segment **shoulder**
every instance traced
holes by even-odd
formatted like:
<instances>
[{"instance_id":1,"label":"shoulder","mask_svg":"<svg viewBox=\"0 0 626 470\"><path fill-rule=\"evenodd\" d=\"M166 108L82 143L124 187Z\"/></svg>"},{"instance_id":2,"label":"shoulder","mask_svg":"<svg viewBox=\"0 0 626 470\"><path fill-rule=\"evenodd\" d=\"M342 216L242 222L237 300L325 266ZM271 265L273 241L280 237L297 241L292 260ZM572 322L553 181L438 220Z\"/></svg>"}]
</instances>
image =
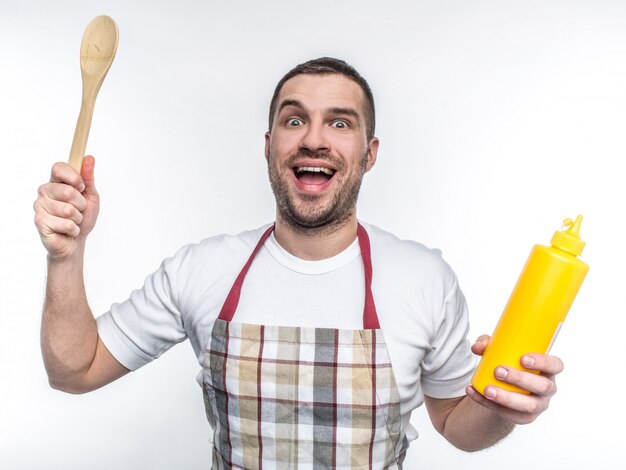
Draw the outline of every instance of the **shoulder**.
<instances>
[{"instance_id":1,"label":"shoulder","mask_svg":"<svg viewBox=\"0 0 626 470\"><path fill-rule=\"evenodd\" d=\"M449 281L453 281L455 277L454 272L448 263L444 260L441 250L429 247L417 241L403 239L374 225L360 222L369 234L373 260L380 268L398 270L402 272L427 273L430 277L435 276L443 278Z\"/></svg>"},{"instance_id":2,"label":"shoulder","mask_svg":"<svg viewBox=\"0 0 626 470\"><path fill-rule=\"evenodd\" d=\"M440 313L450 299L458 297L460 293L456 274L448 263L444 259L440 250L427 247L423 244L412 240L403 240L395 235L370 224L362 224L370 236L372 256L373 278L373 286L378 290L380 294L397 298L411 306L411 311L423 312Z\"/></svg>"},{"instance_id":3,"label":"shoulder","mask_svg":"<svg viewBox=\"0 0 626 470\"><path fill-rule=\"evenodd\" d=\"M171 282L177 284L179 288L187 291L192 286L210 286L220 283L220 279L228 279L234 273L239 271L269 225L268 224L258 228L242 232L238 234L223 234L210 237L196 243L185 245L172 256L163 261L162 268Z\"/></svg>"},{"instance_id":4,"label":"shoulder","mask_svg":"<svg viewBox=\"0 0 626 470\"><path fill-rule=\"evenodd\" d=\"M164 260L161 267L164 281L172 295L177 301L182 311L189 312L201 311L205 313L206 309L212 306L205 303L214 301L213 297L206 295L210 292L220 295L228 290L269 224L258 228L242 232L238 234L223 234L210 237L196 243L185 245L171 257ZM198 311L198 306L203 306Z\"/></svg>"},{"instance_id":5,"label":"shoulder","mask_svg":"<svg viewBox=\"0 0 626 470\"><path fill-rule=\"evenodd\" d=\"M168 259L176 264L185 265L191 265L201 262L221 261L230 262L236 262L249 256L264 232L269 228L270 224L267 224L258 228L246 231L236 234L221 234L206 238L199 242L186 245L181 248L174 256Z\"/></svg>"}]
</instances>

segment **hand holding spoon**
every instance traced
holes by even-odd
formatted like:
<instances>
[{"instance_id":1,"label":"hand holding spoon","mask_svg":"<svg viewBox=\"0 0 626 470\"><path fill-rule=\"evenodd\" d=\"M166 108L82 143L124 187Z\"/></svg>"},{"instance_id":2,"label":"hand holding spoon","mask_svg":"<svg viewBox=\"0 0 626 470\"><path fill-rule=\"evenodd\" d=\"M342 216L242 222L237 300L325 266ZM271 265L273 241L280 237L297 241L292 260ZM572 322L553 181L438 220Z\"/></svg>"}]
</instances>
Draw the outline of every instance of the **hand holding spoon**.
<instances>
[{"instance_id":1,"label":"hand holding spoon","mask_svg":"<svg viewBox=\"0 0 626 470\"><path fill-rule=\"evenodd\" d=\"M113 61L116 53L118 42L118 28L114 21L108 16L98 16L89 23L84 32L80 50L80 61L82 80L82 99L80 112L77 123L68 163L80 173L92 119L94 106L98 92Z\"/></svg>"}]
</instances>

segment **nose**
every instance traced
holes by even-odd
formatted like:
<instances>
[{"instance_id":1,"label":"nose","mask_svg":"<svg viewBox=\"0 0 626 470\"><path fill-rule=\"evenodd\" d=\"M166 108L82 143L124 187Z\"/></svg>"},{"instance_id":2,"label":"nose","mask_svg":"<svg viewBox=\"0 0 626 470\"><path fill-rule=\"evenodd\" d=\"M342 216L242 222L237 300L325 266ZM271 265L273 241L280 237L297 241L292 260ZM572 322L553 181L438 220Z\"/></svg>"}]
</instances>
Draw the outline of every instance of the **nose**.
<instances>
[{"instance_id":1,"label":"nose","mask_svg":"<svg viewBox=\"0 0 626 470\"><path fill-rule=\"evenodd\" d=\"M313 152L325 152L330 150L330 142L328 141L323 123L311 121L308 125L305 132L302 136L300 147Z\"/></svg>"}]
</instances>

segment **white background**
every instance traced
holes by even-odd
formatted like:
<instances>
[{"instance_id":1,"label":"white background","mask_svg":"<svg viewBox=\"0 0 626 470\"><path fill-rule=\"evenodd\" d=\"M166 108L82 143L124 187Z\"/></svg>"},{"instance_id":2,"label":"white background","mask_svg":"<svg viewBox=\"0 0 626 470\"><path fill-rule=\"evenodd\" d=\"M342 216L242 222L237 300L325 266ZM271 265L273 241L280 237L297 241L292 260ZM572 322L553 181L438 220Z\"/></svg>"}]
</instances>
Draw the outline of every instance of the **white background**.
<instances>
[{"instance_id":1,"label":"white background","mask_svg":"<svg viewBox=\"0 0 626 470\"><path fill-rule=\"evenodd\" d=\"M0 0L0 154L2 174L0 213L0 469L197 469L209 467L208 432L200 389L194 379L199 368L188 342L176 347L158 361L101 390L80 397L49 389L39 351L39 327L45 275L45 255L32 222L32 203L53 162L67 159L80 103L79 47L85 25L95 16L106 13L117 21L121 35L118 54L99 95L87 151L97 157L96 180L102 199L101 217L88 245L86 279L91 306L98 315L142 284L144 277L181 246L218 233L235 233L273 220L274 206L262 154L269 99L276 81L293 65L324 54L344 58L368 79L376 96L381 144L377 166L365 177L358 216L394 233L438 247L457 272L470 306L473 338L493 329L533 243L547 243L564 218L584 213L582 236L588 243L582 258L592 267L553 351L567 363L551 407L536 423L518 429L499 446L473 455L455 450L433 431L423 409L413 414L421 436L408 450L407 469L613 469L624 463L623 427L625 292L624 161L626 154L626 1L307 1L92 1Z\"/></svg>"}]
</instances>

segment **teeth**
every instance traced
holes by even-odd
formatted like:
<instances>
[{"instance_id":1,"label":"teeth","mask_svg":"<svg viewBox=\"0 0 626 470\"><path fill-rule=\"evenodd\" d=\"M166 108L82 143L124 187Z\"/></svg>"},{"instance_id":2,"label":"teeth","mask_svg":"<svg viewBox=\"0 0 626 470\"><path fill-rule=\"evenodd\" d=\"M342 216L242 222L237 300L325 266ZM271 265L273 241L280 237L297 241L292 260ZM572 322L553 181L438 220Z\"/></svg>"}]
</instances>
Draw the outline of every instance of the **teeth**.
<instances>
[{"instance_id":1,"label":"teeth","mask_svg":"<svg viewBox=\"0 0 626 470\"><path fill-rule=\"evenodd\" d=\"M298 172L306 172L304 171L311 172L324 173L331 176L333 175L335 171L324 167L297 167L296 170Z\"/></svg>"}]
</instances>

